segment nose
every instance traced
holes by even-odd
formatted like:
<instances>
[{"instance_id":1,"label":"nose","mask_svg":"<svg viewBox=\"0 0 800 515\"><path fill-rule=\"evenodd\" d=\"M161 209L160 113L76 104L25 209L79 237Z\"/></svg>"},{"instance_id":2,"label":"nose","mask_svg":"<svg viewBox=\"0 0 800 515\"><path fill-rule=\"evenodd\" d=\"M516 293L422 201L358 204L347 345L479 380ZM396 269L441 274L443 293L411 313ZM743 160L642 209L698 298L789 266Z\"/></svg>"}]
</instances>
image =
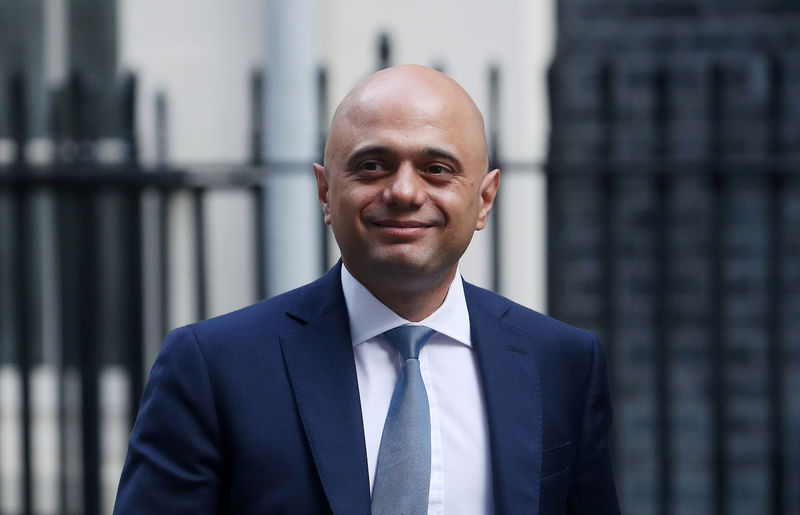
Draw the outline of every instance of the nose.
<instances>
[{"instance_id":1,"label":"nose","mask_svg":"<svg viewBox=\"0 0 800 515\"><path fill-rule=\"evenodd\" d=\"M425 195L425 182L413 165L404 163L390 176L383 194L383 202L403 207L408 206L418 206L424 203Z\"/></svg>"}]
</instances>

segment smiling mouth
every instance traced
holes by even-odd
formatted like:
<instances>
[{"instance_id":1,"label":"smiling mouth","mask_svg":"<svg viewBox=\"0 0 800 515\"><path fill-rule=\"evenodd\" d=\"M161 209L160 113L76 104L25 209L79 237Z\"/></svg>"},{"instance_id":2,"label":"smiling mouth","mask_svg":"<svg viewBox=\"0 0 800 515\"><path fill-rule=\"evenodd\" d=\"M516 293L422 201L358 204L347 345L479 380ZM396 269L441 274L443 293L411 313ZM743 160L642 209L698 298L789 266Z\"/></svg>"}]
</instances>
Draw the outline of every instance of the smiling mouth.
<instances>
[{"instance_id":1,"label":"smiling mouth","mask_svg":"<svg viewBox=\"0 0 800 515\"><path fill-rule=\"evenodd\" d=\"M385 219L374 222L376 228L378 233L385 242L410 242L422 237L433 225L422 221L390 220Z\"/></svg>"},{"instance_id":2,"label":"smiling mouth","mask_svg":"<svg viewBox=\"0 0 800 515\"><path fill-rule=\"evenodd\" d=\"M411 229L426 228L431 226L431 224L426 223L419 221L382 220L381 220L375 222L376 226L384 228L399 229Z\"/></svg>"}]
</instances>

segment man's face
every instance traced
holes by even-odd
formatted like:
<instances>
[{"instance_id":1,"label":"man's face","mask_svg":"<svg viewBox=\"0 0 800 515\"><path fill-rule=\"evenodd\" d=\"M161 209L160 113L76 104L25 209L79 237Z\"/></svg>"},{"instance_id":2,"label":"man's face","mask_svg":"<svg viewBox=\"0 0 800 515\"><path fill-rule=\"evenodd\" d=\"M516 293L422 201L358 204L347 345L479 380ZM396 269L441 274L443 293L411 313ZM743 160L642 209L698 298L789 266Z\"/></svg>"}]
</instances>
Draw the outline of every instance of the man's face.
<instances>
[{"instance_id":1,"label":"man's face","mask_svg":"<svg viewBox=\"0 0 800 515\"><path fill-rule=\"evenodd\" d=\"M367 92L347 107L334 123L329 141L325 168L315 165L320 201L324 207L326 223L331 224L346 267L359 279L376 276L417 279L453 273L474 232L484 227L496 192L498 171L487 174L486 152L482 123L475 112L463 106L463 98L455 101L444 91L413 91L399 84L387 84L373 92Z\"/></svg>"}]
</instances>

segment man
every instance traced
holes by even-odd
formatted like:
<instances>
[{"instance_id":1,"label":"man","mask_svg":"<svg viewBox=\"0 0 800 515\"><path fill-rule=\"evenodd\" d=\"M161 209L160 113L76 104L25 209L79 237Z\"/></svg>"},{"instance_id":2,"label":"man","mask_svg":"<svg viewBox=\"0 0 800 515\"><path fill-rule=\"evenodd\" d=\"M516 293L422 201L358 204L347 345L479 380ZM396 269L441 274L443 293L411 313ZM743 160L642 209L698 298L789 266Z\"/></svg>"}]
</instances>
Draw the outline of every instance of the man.
<instances>
[{"instance_id":1,"label":"man","mask_svg":"<svg viewBox=\"0 0 800 515\"><path fill-rule=\"evenodd\" d=\"M334 115L322 165L314 164L319 200L341 250L342 261L317 282L231 314L179 329L170 333L154 366L135 425L117 499L115 513L343 514L398 513L504 514L619 513L607 446L611 414L603 353L593 335L562 324L462 281L457 265L475 230L484 228L498 188L499 170L489 171L482 116L469 96L455 81L432 69L403 65L373 74L347 95ZM416 356L406 356L392 335L410 323L429 338Z\"/></svg>"}]
</instances>

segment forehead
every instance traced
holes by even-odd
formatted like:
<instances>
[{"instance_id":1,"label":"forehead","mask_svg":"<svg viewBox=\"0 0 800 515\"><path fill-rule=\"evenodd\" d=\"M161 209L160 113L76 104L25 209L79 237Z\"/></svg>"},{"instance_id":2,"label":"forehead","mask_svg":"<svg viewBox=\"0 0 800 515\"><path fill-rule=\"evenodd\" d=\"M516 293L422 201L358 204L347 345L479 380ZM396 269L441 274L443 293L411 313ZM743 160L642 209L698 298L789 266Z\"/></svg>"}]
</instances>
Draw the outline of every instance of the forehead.
<instances>
[{"instance_id":1,"label":"forehead","mask_svg":"<svg viewBox=\"0 0 800 515\"><path fill-rule=\"evenodd\" d=\"M394 98L384 100L380 102L360 103L352 106L343 117L343 128L354 132L361 131L408 131L417 130L440 131L455 137L465 137L470 135L470 129L466 126L464 117L455 110L440 102L435 101L429 98Z\"/></svg>"},{"instance_id":2,"label":"forehead","mask_svg":"<svg viewBox=\"0 0 800 515\"><path fill-rule=\"evenodd\" d=\"M486 145L482 118L466 94L447 94L443 91L405 87L399 82L384 87L364 90L355 98L348 99L339 112L331 128L329 143L331 152L342 156L365 144L379 144L403 147L442 146L466 159L482 159L485 152Z\"/></svg>"}]
</instances>

